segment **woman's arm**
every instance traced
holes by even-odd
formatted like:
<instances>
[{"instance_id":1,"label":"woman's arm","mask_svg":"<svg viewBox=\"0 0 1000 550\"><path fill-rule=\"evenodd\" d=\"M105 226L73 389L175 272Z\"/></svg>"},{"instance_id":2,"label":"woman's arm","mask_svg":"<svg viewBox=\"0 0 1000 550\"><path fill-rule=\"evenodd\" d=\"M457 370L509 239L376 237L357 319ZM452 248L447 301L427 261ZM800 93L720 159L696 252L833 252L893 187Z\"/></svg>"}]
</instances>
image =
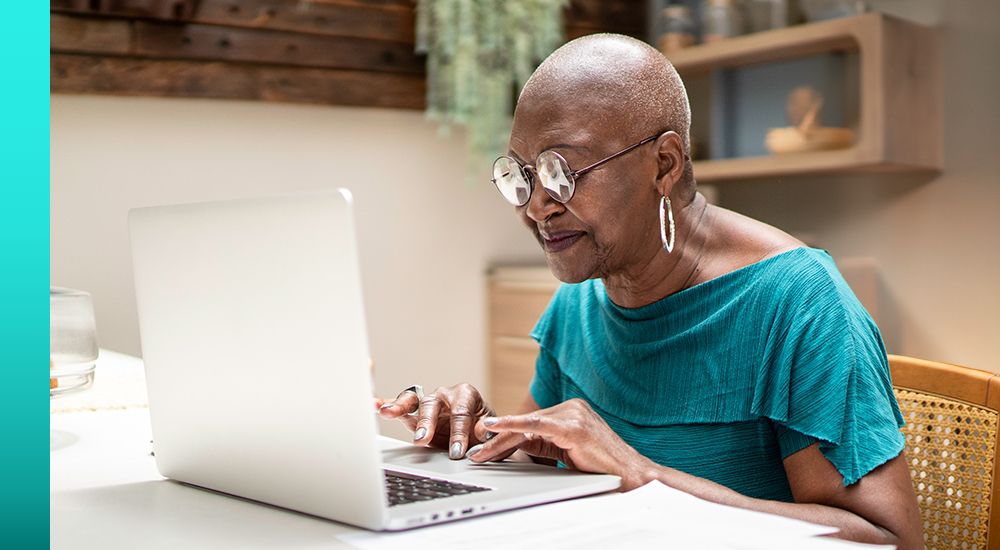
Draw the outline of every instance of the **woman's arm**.
<instances>
[{"instance_id":1,"label":"woman's arm","mask_svg":"<svg viewBox=\"0 0 1000 550\"><path fill-rule=\"evenodd\" d=\"M622 490L629 490L654 480L712 502L791 517L838 528L836 536L854 541L897 545L901 550L921 548L923 542L919 515L906 464L901 457L897 457L869 473L853 485L844 488L842 476L814 445L789 456L783 463L796 502L788 503L751 498L716 483L654 463L623 441L585 401L573 399L550 408L519 415L483 419L475 430L488 430L498 434L469 457L476 462L489 461L517 447L533 456L555 459L581 471L619 475L622 479Z\"/></svg>"},{"instance_id":2,"label":"woman's arm","mask_svg":"<svg viewBox=\"0 0 1000 550\"><path fill-rule=\"evenodd\" d=\"M839 528L840 532L832 536L860 542L896 545L901 550L921 548L923 544L920 516L905 459L900 455L872 471L853 485L845 487L841 475L819 450L817 443L787 457L784 464L795 501L791 503L751 498L711 481L655 464L643 457L647 468L640 476L640 483L658 480L669 486L709 501L741 508L775 514Z\"/></svg>"}]
</instances>

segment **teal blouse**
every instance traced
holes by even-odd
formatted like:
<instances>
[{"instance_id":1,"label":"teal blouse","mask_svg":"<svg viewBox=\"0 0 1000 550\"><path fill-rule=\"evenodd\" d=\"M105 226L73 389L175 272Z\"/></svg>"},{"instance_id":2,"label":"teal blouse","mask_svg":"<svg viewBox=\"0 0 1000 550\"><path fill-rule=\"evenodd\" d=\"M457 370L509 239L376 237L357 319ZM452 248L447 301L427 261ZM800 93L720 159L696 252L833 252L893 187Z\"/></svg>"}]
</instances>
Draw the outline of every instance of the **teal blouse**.
<instances>
[{"instance_id":1,"label":"teal blouse","mask_svg":"<svg viewBox=\"0 0 1000 550\"><path fill-rule=\"evenodd\" d=\"M782 459L818 441L821 453L842 473L844 485L851 485L873 469L899 454L903 448L902 419L892 390L886 354L878 329L842 278L828 253L816 249L798 248L745 267L638 308L623 308L611 302L600 279L560 287L531 335L541 346L530 394L543 409L575 397L585 399L624 441L655 462L716 482L755 498L793 501Z\"/></svg>"}]
</instances>

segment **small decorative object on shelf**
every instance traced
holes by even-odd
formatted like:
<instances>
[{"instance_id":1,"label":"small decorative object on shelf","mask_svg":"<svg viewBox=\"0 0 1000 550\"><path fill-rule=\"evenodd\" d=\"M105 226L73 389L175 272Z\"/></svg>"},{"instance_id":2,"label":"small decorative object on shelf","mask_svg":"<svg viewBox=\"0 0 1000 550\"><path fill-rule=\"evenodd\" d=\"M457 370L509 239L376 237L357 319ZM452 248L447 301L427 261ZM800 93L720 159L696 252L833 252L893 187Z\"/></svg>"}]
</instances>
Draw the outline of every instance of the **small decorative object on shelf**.
<instances>
[{"instance_id":1,"label":"small decorative object on shelf","mask_svg":"<svg viewBox=\"0 0 1000 550\"><path fill-rule=\"evenodd\" d=\"M93 384L95 365L98 355L95 318L91 297L89 293L68 288L50 287L50 398L88 389Z\"/></svg>"},{"instance_id":2,"label":"small decorative object on shelf","mask_svg":"<svg viewBox=\"0 0 1000 550\"><path fill-rule=\"evenodd\" d=\"M707 44L727 38L744 34L745 30L745 22L739 0L705 0L702 6L702 41Z\"/></svg>"},{"instance_id":3,"label":"small decorative object on shelf","mask_svg":"<svg viewBox=\"0 0 1000 550\"><path fill-rule=\"evenodd\" d=\"M812 22L857 15L867 11L867 3L863 0L800 0L800 4L807 21Z\"/></svg>"},{"instance_id":4,"label":"small decorative object on shelf","mask_svg":"<svg viewBox=\"0 0 1000 550\"><path fill-rule=\"evenodd\" d=\"M695 27L689 6L681 4L671 4L661 10L658 24L659 32L657 41L660 51L666 54L695 44Z\"/></svg>"},{"instance_id":5,"label":"small decorative object on shelf","mask_svg":"<svg viewBox=\"0 0 1000 550\"><path fill-rule=\"evenodd\" d=\"M757 32L787 27L789 20L789 9L788 0L747 0L747 12L749 23L750 32Z\"/></svg>"},{"instance_id":6,"label":"small decorative object on shelf","mask_svg":"<svg viewBox=\"0 0 1000 550\"><path fill-rule=\"evenodd\" d=\"M855 136L853 131L847 128L822 127L820 121L820 113L824 98L814 89L807 86L795 88L789 95L787 107L787 116L791 127L773 128L767 133L765 144L770 153L790 153L847 148L853 144Z\"/></svg>"}]
</instances>

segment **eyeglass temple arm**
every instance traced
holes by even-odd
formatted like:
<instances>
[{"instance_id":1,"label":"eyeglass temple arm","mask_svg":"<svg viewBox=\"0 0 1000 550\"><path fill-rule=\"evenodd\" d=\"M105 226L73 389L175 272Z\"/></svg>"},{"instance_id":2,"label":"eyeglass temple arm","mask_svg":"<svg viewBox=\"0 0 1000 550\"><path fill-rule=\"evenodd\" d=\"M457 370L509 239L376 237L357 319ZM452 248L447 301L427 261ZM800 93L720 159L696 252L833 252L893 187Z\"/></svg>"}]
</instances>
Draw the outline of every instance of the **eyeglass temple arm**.
<instances>
[{"instance_id":1,"label":"eyeglass temple arm","mask_svg":"<svg viewBox=\"0 0 1000 550\"><path fill-rule=\"evenodd\" d=\"M582 175L592 170L605 163L610 161L660 137L665 131L646 138L641 141L590 165L575 171L570 174L574 178Z\"/></svg>"}]
</instances>

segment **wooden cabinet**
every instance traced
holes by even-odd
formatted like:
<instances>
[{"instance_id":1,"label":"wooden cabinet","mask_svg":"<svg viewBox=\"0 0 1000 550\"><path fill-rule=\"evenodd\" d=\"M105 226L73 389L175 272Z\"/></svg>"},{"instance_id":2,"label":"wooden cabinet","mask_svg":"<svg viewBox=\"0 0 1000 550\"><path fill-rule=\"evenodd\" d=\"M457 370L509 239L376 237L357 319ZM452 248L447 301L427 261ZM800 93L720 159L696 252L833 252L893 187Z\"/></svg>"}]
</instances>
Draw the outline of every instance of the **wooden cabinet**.
<instances>
[{"instance_id":1,"label":"wooden cabinet","mask_svg":"<svg viewBox=\"0 0 1000 550\"><path fill-rule=\"evenodd\" d=\"M528 387L533 375L538 346L530 337L530 332L541 315L559 284L546 267L504 267L493 269L488 278L489 305L488 309L489 383L489 401L501 414L517 412L528 394Z\"/></svg>"}]
</instances>

